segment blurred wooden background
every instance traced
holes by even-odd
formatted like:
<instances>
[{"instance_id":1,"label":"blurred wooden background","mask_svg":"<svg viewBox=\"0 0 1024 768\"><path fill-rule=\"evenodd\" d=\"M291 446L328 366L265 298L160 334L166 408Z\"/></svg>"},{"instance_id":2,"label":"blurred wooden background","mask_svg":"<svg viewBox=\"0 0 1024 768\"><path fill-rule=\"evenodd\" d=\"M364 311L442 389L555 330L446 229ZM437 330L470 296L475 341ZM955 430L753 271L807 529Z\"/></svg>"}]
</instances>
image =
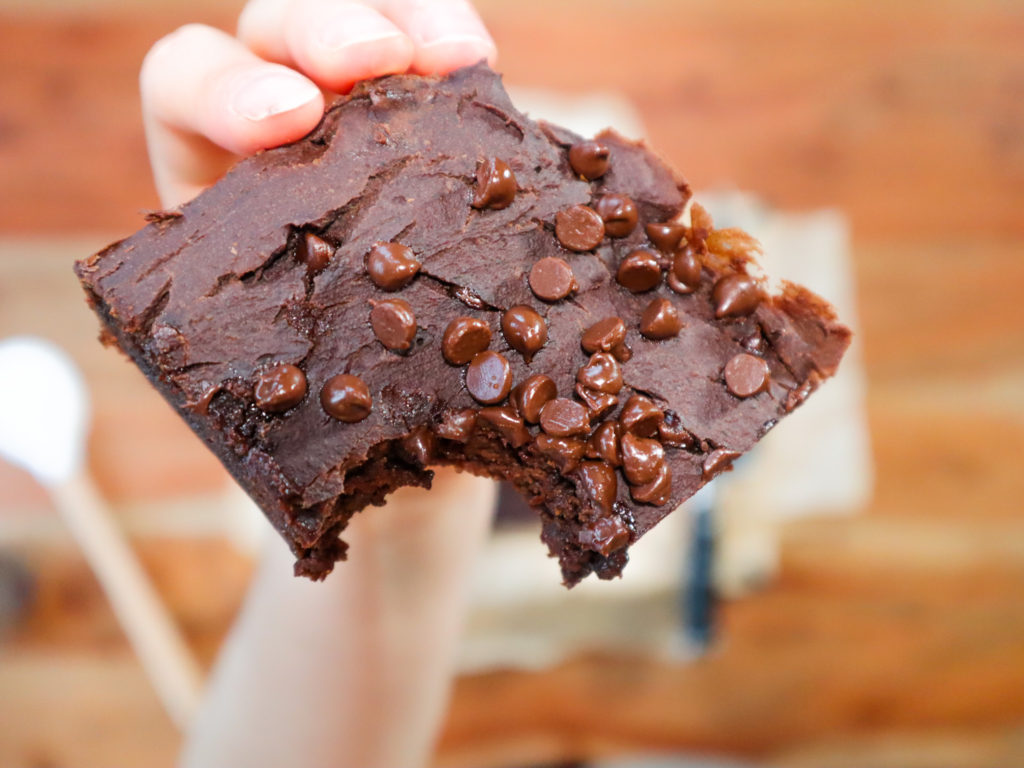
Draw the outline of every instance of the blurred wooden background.
<instances>
[{"instance_id":1,"label":"blurred wooden background","mask_svg":"<svg viewBox=\"0 0 1024 768\"><path fill-rule=\"evenodd\" d=\"M786 209L839 206L852 223L877 481L875 500L858 518L796 522L785 530L781 578L760 595L724 606L725 637L697 664L674 666L642 659L582 658L545 673L497 673L460 679L438 756L440 767L510 765L653 749L718 751L788 766L1024 766L1024 191L1024 4L1002 0L866 3L849 0L641 0L627 5L613 0L482 0L479 4L499 43L507 81L518 85L622 92L638 107L653 142L699 189L734 184ZM135 75L144 52L160 35L189 20L231 28L241 2L7 2L0 11L0 335L36 331L69 345L88 375L97 402L92 467L110 498L130 512L175 497L187 477L190 492L212 494L223 484L223 472L132 369L91 342L95 331L70 272L70 259L138 228L138 210L154 207L140 124ZM23 557L40 577L34 612L0 645L0 766L170 766L178 743L86 567L54 521L42 493L14 469L0 465L0 546ZM203 659L211 659L244 590L249 564L218 536L183 538L138 527L138 548Z\"/></svg>"}]
</instances>

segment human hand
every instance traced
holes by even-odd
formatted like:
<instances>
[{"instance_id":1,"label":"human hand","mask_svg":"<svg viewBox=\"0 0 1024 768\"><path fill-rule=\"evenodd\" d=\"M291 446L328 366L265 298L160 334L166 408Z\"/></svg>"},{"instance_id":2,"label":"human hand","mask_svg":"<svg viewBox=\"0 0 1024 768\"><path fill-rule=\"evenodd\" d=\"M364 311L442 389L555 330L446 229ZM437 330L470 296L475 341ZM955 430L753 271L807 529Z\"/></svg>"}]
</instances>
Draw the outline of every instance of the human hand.
<instances>
[{"instance_id":1,"label":"human hand","mask_svg":"<svg viewBox=\"0 0 1024 768\"><path fill-rule=\"evenodd\" d=\"M493 63L496 56L495 44L468 0L249 0L239 18L237 37L201 24L187 24L158 41L146 55L140 76L144 125L154 178L161 201L167 208L182 204L215 181L239 157L299 139L315 127L325 110L323 91L345 93L359 80L395 73L441 74L484 58Z\"/></svg>"}]
</instances>

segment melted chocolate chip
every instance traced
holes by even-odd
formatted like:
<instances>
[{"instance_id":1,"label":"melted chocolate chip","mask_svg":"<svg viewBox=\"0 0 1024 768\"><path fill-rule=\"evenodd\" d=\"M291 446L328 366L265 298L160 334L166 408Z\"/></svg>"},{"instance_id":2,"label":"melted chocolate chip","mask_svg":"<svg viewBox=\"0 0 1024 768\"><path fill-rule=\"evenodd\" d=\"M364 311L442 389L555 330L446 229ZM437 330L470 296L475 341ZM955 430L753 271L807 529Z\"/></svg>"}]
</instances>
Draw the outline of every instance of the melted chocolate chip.
<instances>
[{"instance_id":1,"label":"melted chocolate chip","mask_svg":"<svg viewBox=\"0 0 1024 768\"><path fill-rule=\"evenodd\" d=\"M588 180L592 180L601 177L606 173L609 166L610 150L605 145L593 140L588 140L577 143L570 148L568 155L570 165L575 173Z\"/></svg>"},{"instance_id":2,"label":"melted chocolate chip","mask_svg":"<svg viewBox=\"0 0 1024 768\"><path fill-rule=\"evenodd\" d=\"M719 279L713 288L712 297L716 317L738 317L751 314L763 300L763 292L753 278L743 274L734 274Z\"/></svg>"},{"instance_id":3,"label":"melted chocolate chip","mask_svg":"<svg viewBox=\"0 0 1024 768\"><path fill-rule=\"evenodd\" d=\"M654 436L664 420L664 413L647 397L640 395L633 395L626 402L619 416L619 420L624 430L640 437L648 438Z\"/></svg>"},{"instance_id":4,"label":"melted chocolate chip","mask_svg":"<svg viewBox=\"0 0 1024 768\"><path fill-rule=\"evenodd\" d=\"M770 375L769 367L766 361L756 356L745 353L741 353L733 357L726 365L723 373L727 388L735 397L746 398L765 391L768 386Z\"/></svg>"},{"instance_id":5,"label":"melted chocolate chip","mask_svg":"<svg viewBox=\"0 0 1024 768\"><path fill-rule=\"evenodd\" d=\"M611 352L624 343L626 332L625 322L619 317L613 316L605 318L590 326L582 335L581 344L583 350L589 354L596 352Z\"/></svg>"},{"instance_id":6,"label":"melted chocolate chip","mask_svg":"<svg viewBox=\"0 0 1024 768\"><path fill-rule=\"evenodd\" d=\"M668 502L671 496L671 472L667 464L662 463L659 467L654 478L646 483L630 486L630 495L635 501L661 507Z\"/></svg>"},{"instance_id":7,"label":"melted chocolate chip","mask_svg":"<svg viewBox=\"0 0 1024 768\"><path fill-rule=\"evenodd\" d=\"M451 410L445 413L442 420L435 429L438 436L457 442L464 443L468 441L474 431L478 412L474 409Z\"/></svg>"},{"instance_id":8,"label":"melted chocolate chip","mask_svg":"<svg viewBox=\"0 0 1024 768\"><path fill-rule=\"evenodd\" d=\"M557 390L555 382L548 376L541 374L536 374L526 379L512 390L512 401L520 415L529 423L536 424L540 420L541 410L545 404L557 397Z\"/></svg>"},{"instance_id":9,"label":"melted chocolate chip","mask_svg":"<svg viewBox=\"0 0 1024 768\"><path fill-rule=\"evenodd\" d=\"M437 440L434 434L426 426L421 426L414 429L398 442L398 455L405 461L415 466L424 467L430 464L437 454Z\"/></svg>"},{"instance_id":10,"label":"melted chocolate chip","mask_svg":"<svg viewBox=\"0 0 1024 768\"><path fill-rule=\"evenodd\" d=\"M749 352L760 355L764 353L765 349L765 342L764 338L759 330L755 330L752 334L742 339L740 343L743 348Z\"/></svg>"},{"instance_id":11,"label":"melted chocolate chip","mask_svg":"<svg viewBox=\"0 0 1024 768\"><path fill-rule=\"evenodd\" d=\"M590 430L589 413L587 408L583 405L567 398L556 398L551 400L543 406L540 416L540 425L544 432L554 437L570 437L588 434Z\"/></svg>"},{"instance_id":12,"label":"melted chocolate chip","mask_svg":"<svg viewBox=\"0 0 1024 768\"><path fill-rule=\"evenodd\" d=\"M619 400L616 395L596 391L577 383L575 387L575 393L587 407L591 413L590 422L599 421L618 405Z\"/></svg>"},{"instance_id":13,"label":"melted chocolate chip","mask_svg":"<svg viewBox=\"0 0 1024 768\"><path fill-rule=\"evenodd\" d=\"M682 328L682 322L676 308L667 298L656 298L645 309L641 316L640 327L641 334L650 340L661 340L676 336Z\"/></svg>"},{"instance_id":14,"label":"melted chocolate chip","mask_svg":"<svg viewBox=\"0 0 1024 768\"><path fill-rule=\"evenodd\" d=\"M612 466L617 467L621 465L620 445L621 428L618 422L612 421L606 421L598 426L588 440L584 454L589 458L600 459Z\"/></svg>"},{"instance_id":15,"label":"melted chocolate chip","mask_svg":"<svg viewBox=\"0 0 1024 768\"><path fill-rule=\"evenodd\" d=\"M583 461L575 474L578 479L578 486L593 503L595 507L606 515L611 513L617 496L618 478L614 468L602 461Z\"/></svg>"},{"instance_id":16,"label":"melted chocolate chip","mask_svg":"<svg viewBox=\"0 0 1024 768\"><path fill-rule=\"evenodd\" d=\"M415 314L409 303L401 299L392 299L375 302L370 314L370 323L376 337L386 349L396 351L406 351L411 348L417 329Z\"/></svg>"},{"instance_id":17,"label":"melted chocolate chip","mask_svg":"<svg viewBox=\"0 0 1024 768\"><path fill-rule=\"evenodd\" d=\"M605 557L626 546L630 540L630 532L623 521L616 515L599 518L580 530L578 538L580 545Z\"/></svg>"},{"instance_id":18,"label":"melted chocolate chip","mask_svg":"<svg viewBox=\"0 0 1024 768\"><path fill-rule=\"evenodd\" d=\"M509 364L505 357L493 351L488 350L477 354L468 365L465 376L465 384L468 391L477 401L486 405L492 405L501 402L508 395L511 388L512 379Z\"/></svg>"},{"instance_id":19,"label":"melted chocolate chip","mask_svg":"<svg viewBox=\"0 0 1024 768\"><path fill-rule=\"evenodd\" d=\"M372 399L365 383L356 376L348 374L339 374L328 380L321 389L320 399L323 409L328 415L337 420L349 423L359 422L367 417L372 409Z\"/></svg>"},{"instance_id":20,"label":"melted chocolate chip","mask_svg":"<svg viewBox=\"0 0 1024 768\"><path fill-rule=\"evenodd\" d=\"M702 478L706 481L710 480L716 475L731 468L733 460L740 456L739 452L734 451L722 448L718 448L710 452L706 457L702 465Z\"/></svg>"},{"instance_id":21,"label":"melted chocolate chip","mask_svg":"<svg viewBox=\"0 0 1024 768\"><path fill-rule=\"evenodd\" d=\"M663 445L691 450L696 447L696 440L692 434L683 427L682 421L675 411L669 409L664 412L664 421L658 426L658 435Z\"/></svg>"},{"instance_id":22,"label":"melted chocolate chip","mask_svg":"<svg viewBox=\"0 0 1024 768\"><path fill-rule=\"evenodd\" d=\"M503 313L501 321L502 332L508 344L523 355L528 364L533 357L546 343L548 334L547 326L543 318L532 308L526 305L517 305L510 308Z\"/></svg>"},{"instance_id":23,"label":"melted chocolate chip","mask_svg":"<svg viewBox=\"0 0 1024 768\"><path fill-rule=\"evenodd\" d=\"M571 266L564 260L558 257L545 257L534 263L529 274L529 284L534 294L542 300L552 302L563 299L578 288Z\"/></svg>"},{"instance_id":24,"label":"melted chocolate chip","mask_svg":"<svg viewBox=\"0 0 1024 768\"><path fill-rule=\"evenodd\" d=\"M606 194L596 201L595 210L604 222L605 233L610 237L626 237L636 228L639 216L636 205L628 196L620 194Z\"/></svg>"},{"instance_id":25,"label":"melted chocolate chip","mask_svg":"<svg viewBox=\"0 0 1024 768\"><path fill-rule=\"evenodd\" d=\"M502 209L508 207L514 200L517 190L517 185L515 177L511 169L505 161L497 158L489 158L481 163L477 171L476 186L472 207L477 208Z\"/></svg>"},{"instance_id":26,"label":"melted chocolate chip","mask_svg":"<svg viewBox=\"0 0 1024 768\"><path fill-rule=\"evenodd\" d=\"M660 465L664 463L664 448L657 440L639 437L626 431L621 437L620 444L623 472L630 484L639 485L650 482L656 477Z\"/></svg>"},{"instance_id":27,"label":"melted chocolate chip","mask_svg":"<svg viewBox=\"0 0 1024 768\"><path fill-rule=\"evenodd\" d=\"M256 405L262 410L269 413L279 413L289 410L300 402L306 394L307 384L305 374L297 366L289 364L278 364L260 374L255 384L254 393Z\"/></svg>"},{"instance_id":28,"label":"melted chocolate chip","mask_svg":"<svg viewBox=\"0 0 1024 768\"><path fill-rule=\"evenodd\" d=\"M632 357L633 353L631 348L624 342L614 347L611 351L612 355L621 363L628 362Z\"/></svg>"},{"instance_id":29,"label":"melted chocolate chip","mask_svg":"<svg viewBox=\"0 0 1024 768\"><path fill-rule=\"evenodd\" d=\"M639 249L632 252L620 263L616 276L618 283L632 292L637 293L651 290L660 283L662 274L659 259L655 253L646 249Z\"/></svg>"},{"instance_id":30,"label":"melted chocolate chip","mask_svg":"<svg viewBox=\"0 0 1024 768\"><path fill-rule=\"evenodd\" d=\"M675 255L671 268L669 269L667 282L671 290L681 294L690 294L699 288L701 280L701 264L693 248L687 246Z\"/></svg>"},{"instance_id":31,"label":"melted chocolate chip","mask_svg":"<svg viewBox=\"0 0 1024 768\"><path fill-rule=\"evenodd\" d=\"M442 354L447 361L454 365L463 365L470 362L476 355L486 350L490 343L492 334L489 326L484 320L465 316L461 316L450 321L445 330L442 339Z\"/></svg>"},{"instance_id":32,"label":"melted chocolate chip","mask_svg":"<svg viewBox=\"0 0 1024 768\"><path fill-rule=\"evenodd\" d=\"M590 251L597 247L603 239L605 232L605 225L600 215L590 207L583 205L576 205L556 213L555 233L558 240L567 249L578 252Z\"/></svg>"},{"instance_id":33,"label":"melted chocolate chip","mask_svg":"<svg viewBox=\"0 0 1024 768\"><path fill-rule=\"evenodd\" d=\"M600 352L593 354L588 362L578 370L576 380L583 386L589 389L609 394L616 394L622 389L623 383L621 369L617 360L611 354Z\"/></svg>"},{"instance_id":34,"label":"melted chocolate chip","mask_svg":"<svg viewBox=\"0 0 1024 768\"><path fill-rule=\"evenodd\" d=\"M296 246L296 258L305 265L308 273L312 275L322 271L327 265L334 254L334 248L320 237L312 233L306 233L299 237Z\"/></svg>"},{"instance_id":35,"label":"melted chocolate chip","mask_svg":"<svg viewBox=\"0 0 1024 768\"><path fill-rule=\"evenodd\" d=\"M409 284L419 271L421 265L415 258L410 248L402 244L391 242L379 242L372 247L366 258L366 268L372 282L379 288L385 291L397 291Z\"/></svg>"},{"instance_id":36,"label":"melted chocolate chip","mask_svg":"<svg viewBox=\"0 0 1024 768\"><path fill-rule=\"evenodd\" d=\"M562 474L570 474L578 467L584 451L584 444L580 439L556 437L541 433L534 440L534 449L552 461Z\"/></svg>"},{"instance_id":37,"label":"melted chocolate chip","mask_svg":"<svg viewBox=\"0 0 1024 768\"><path fill-rule=\"evenodd\" d=\"M648 223L645 228L648 237L658 250L666 254L674 253L679 246L686 229L683 225L667 222L663 223Z\"/></svg>"},{"instance_id":38,"label":"melted chocolate chip","mask_svg":"<svg viewBox=\"0 0 1024 768\"><path fill-rule=\"evenodd\" d=\"M530 439L530 434L522 419L511 406L494 406L481 409L478 415L478 422L486 424L493 428L505 442L515 448L525 445Z\"/></svg>"}]
</instances>

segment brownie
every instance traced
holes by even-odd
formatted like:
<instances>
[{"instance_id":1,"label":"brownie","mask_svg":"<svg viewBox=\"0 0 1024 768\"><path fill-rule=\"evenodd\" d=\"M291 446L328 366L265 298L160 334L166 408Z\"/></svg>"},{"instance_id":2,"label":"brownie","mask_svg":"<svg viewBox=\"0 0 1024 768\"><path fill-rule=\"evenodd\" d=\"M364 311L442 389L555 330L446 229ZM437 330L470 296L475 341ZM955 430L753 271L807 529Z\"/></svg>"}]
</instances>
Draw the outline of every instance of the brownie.
<instances>
[{"instance_id":1,"label":"brownie","mask_svg":"<svg viewBox=\"0 0 1024 768\"><path fill-rule=\"evenodd\" d=\"M76 264L77 273L104 327L102 337L125 351L255 500L297 555L296 573L319 580L346 554L340 535L353 515L402 485L430 486L433 465L448 465L511 482L539 513L544 540L570 586L592 572L605 579L621 573L629 545L743 453L835 371L851 336L826 302L795 284L770 285L756 267L757 242L739 230L716 230L686 184L645 146L609 131L589 140L516 111L494 72L481 63L440 78L395 75L364 83L330 107L318 127L303 140L241 160L221 181L178 210L154 213L141 231Z\"/></svg>"}]
</instances>

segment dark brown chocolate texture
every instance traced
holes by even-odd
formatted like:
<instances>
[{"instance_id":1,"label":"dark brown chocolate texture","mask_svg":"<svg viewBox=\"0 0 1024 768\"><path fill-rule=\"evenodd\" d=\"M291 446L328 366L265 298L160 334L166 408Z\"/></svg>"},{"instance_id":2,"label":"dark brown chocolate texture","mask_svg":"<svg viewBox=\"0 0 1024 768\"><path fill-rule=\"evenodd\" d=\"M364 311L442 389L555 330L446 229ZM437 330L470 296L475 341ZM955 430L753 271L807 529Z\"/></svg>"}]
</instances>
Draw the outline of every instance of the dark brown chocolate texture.
<instances>
[{"instance_id":1,"label":"dark brown chocolate texture","mask_svg":"<svg viewBox=\"0 0 1024 768\"><path fill-rule=\"evenodd\" d=\"M430 485L432 465L451 465L510 481L522 489L543 519L542 535L570 585L590 573L610 579L626 564L625 548L759 439L764 425L782 419L835 370L850 338L825 302L795 285L771 295L742 275L750 243L734 231L718 236L706 214L688 208L690 188L644 146L606 131L591 144L563 129L534 122L514 108L493 71L480 64L439 79L401 75L364 83L332 105L310 137L241 161L227 176L177 213L79 263L76 269L107 333L130 356L257 502L296 553L296 573L321 579L344 554L343 532L351 516L403 485ZM677 237L699 249L701 276L684 263L645 293L634 294L616 281L619 264L628 253L653 246L662 271L670 266ZM445 358L445 330L459 317L486 327L454 365ZM756 356L770 370L763 394L738 397L759 382L748 368L726 378L725 367L758 338ZM531 327L501 321L517 305L531 306L544 323L548 338L528 362L522 350L536 347ZM607 212L611 230L591 206L609 194L630 199L633 209ZM260 377L278 365L289 374L255 392ZM400 298L379 315L372 323L370 309ZM546 258L553 274L530 274ZM675 278L686 281L687 294L671 289ZM498 161L515 170L514 189Z\"/></svg>"}]
</instances>

